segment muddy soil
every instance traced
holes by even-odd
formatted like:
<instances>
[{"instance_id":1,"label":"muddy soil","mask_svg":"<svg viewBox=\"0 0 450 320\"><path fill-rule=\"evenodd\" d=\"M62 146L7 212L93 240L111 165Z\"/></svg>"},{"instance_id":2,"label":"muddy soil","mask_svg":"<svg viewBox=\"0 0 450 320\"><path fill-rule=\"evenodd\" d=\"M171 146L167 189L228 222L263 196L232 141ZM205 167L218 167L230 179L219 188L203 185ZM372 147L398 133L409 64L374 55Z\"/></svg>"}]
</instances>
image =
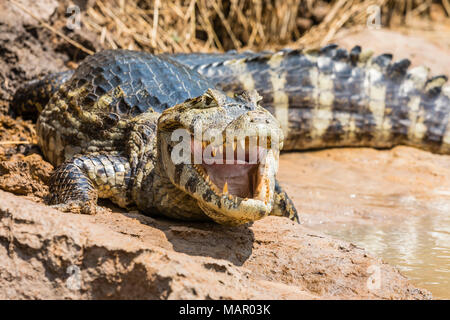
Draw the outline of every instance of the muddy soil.
<instances>
[{"instance_id":1,"label":"muddy soil","mask_svg":"<svg viewBox=\"0 0 450 320\"><path fill-rule=\"evenodd\" d=\"M56 72L75 67L77 62L83 59L87 54L71 45L41 25L36 19L40 19L61 30L66 34L86 47L94 51L100 47L94 36L82 28L72 30L64 27L66 23L65 12L68 1L45 0L47 1L17 1L34 14L35 18L31 17L9 1L1 1L0 6L0 88L0 114L10 113L9 104L15 91L23 82L51 72Z\"/></svg>"},{"instance_id":2,"label":"muddy soil","mask_svg":"<svg viewBox=\"0 0 450 320\"><path fill-rule=\"evenodd\" d=\"M0 145L0 188L18 195L24 195L32 197L35 201L41 201L46 195L48 191L47 183L50 175L53 170L53 166L42 158L40 151L36 144L37 143L34 125L28 121L24 121L20 119L14 119L8 116L0 116L0 134L1 138Z\"/></svg>"},{"instance_id":3,"label":"muddy soil","mask_svg":"<svg viewBox=\"0 0 450 320\"><path fill-rule=\"evenodd\" d=\"M27 121L14 117L14 112L10 106L14 93L25 81L37 78L51 72L57 72L76 67L78 62L86 57L86 53L74 47L44 27L36 20L8 1L0 3L0 69L0 188L18 195L24 195L41 202L48 192L47 181L53 169L52 165L44 160L37 145L35 126L31 121ZM81 29L72 30L64 27L66 21L65 12L68 1L44 0L46 1L19 1L38 18L61 30L67 35L91 50L99 50L100 46L93 35L85 30L81 24ZM87 2L85 2L81 7L86 8Z\"/></svg>"}]
</instances>

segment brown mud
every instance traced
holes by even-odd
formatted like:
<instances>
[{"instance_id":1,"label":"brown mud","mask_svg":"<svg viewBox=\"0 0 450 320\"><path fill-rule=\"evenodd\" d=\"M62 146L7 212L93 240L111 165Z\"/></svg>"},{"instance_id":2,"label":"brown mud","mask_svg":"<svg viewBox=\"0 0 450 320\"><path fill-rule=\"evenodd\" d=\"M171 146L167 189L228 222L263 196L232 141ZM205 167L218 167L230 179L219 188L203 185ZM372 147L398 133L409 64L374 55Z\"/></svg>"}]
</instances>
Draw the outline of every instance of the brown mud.
<instances>
[{"instance_id":1,"label":"brown mud","mask_svg":"<svg viewBox=\"0 0 450 320\"><path fill-rule=\"evenodd\" d=\"M34 14L34 19L15 5L8 1L0 3L0 67L0 188L18 195L24 195L41 202L48 192L47 182L54 167L44 160L38 147L34 123L13 117L14 112L10 106L14 93L24 82L52 72L57 72L76 67L77 63L85 57L86 53L72 46L41 25L35 18L50 23L55 27L62 27L66 20L64 14L66 2L62 1L48 0L44 1L19 1L20 4L24 4L28 10ZM74 39L86 47L92 49L101 49L92 33L85 30L72 30L64 28L66 35Z\"/></svg>"}]
</instances>

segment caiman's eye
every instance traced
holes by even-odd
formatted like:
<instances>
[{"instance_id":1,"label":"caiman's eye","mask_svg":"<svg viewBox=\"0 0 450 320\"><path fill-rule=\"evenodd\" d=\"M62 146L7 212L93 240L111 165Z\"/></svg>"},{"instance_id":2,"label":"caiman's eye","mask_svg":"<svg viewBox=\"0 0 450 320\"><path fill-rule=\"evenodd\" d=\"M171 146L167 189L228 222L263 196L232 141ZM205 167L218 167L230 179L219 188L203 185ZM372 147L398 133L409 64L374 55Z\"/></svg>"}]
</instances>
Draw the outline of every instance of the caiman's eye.
<instances>
[{"instance_id":1,"label":"caiman's eye","mask_svg":"<svg viewBox=\"0 0 450 320\"><path fill-rule=\"evenodd\" d=\"M165 131L174 131L178 129L183 128L182 124L178 123L180 122L163 122L159 124L159 129Z\"/></svg>"}]
</instances>

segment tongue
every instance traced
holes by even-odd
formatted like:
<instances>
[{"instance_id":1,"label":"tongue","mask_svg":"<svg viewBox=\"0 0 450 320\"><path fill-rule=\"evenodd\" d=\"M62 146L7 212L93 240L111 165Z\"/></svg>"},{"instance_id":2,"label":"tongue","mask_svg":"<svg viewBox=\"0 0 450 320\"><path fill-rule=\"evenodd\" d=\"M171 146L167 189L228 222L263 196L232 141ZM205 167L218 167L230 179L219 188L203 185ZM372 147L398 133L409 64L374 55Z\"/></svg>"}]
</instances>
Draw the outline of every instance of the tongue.
<instances>
[{"instance_id":1,"label":"tongue","mask_svg":"<svg viewBox=\"0 0 450 320\"><path fill-rule=\"evenodd\" d=\"M204 164L203 165L212 182L216 185L222 190L226 181L228 188L228 193L243 198L252 197L252 191L253 187L249 177L251 175L251 171L257 166L249 164L234 164L230 165L224 164L214 164L210 165Z\"/></svg>"}]
</instances>

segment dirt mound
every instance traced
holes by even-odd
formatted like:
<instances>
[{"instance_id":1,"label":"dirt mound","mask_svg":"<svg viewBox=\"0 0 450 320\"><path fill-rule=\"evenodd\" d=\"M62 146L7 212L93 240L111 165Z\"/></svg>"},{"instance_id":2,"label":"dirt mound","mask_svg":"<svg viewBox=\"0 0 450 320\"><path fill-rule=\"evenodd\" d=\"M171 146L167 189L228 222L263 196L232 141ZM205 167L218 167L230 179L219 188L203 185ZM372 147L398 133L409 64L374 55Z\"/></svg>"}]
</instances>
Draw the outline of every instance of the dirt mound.
<instances>
[{"instance_id":1,"label":"dirt mound","mask_svg":"<svg viewBox=\"0 0 450 320\"><path fill-rule=\"evenodd\" d=\"M53 168L48 162L44 161L40 155L34 154L27 156L21 154L17 154L5 161L0 161L0 188L18 195L28 195L37 197L36 200L40 201L47 195L48 191L47 183Z\"/></svg>"},{"instance_id":2,"label":"dirt mound","mask_svg":"<svg viewBox=\"0 0 450 320\"><path fill-rule=\"evenodd\" d=\"M271 217L247 226L231 228L209 223L188 223L149 218L137 213L123 213L117 210L92 216L63 213L19 197L0 191L0 288L0 298L17 299L205 299L319 299L323 298L414 299L427 299L431 297L429 293L409 285L407 279L394 268L377 259L368 256L364 250L346 242L338 241L303 227L283 218Z\"/></svg>"},{"instance_id":3,"label":"dirt mound","mask_svg":"<svg viewBox=\"0 0 450 320\"><path fill-rule=\"evenodd\" d=\"M54 167L43 159L37 146L37 138L34 126L31 122L0 115L0 189L20 195L27 195L38 201L42 201L42 198L47 194L48 190L47 182Z\"/></svg>"}]
</instances>

